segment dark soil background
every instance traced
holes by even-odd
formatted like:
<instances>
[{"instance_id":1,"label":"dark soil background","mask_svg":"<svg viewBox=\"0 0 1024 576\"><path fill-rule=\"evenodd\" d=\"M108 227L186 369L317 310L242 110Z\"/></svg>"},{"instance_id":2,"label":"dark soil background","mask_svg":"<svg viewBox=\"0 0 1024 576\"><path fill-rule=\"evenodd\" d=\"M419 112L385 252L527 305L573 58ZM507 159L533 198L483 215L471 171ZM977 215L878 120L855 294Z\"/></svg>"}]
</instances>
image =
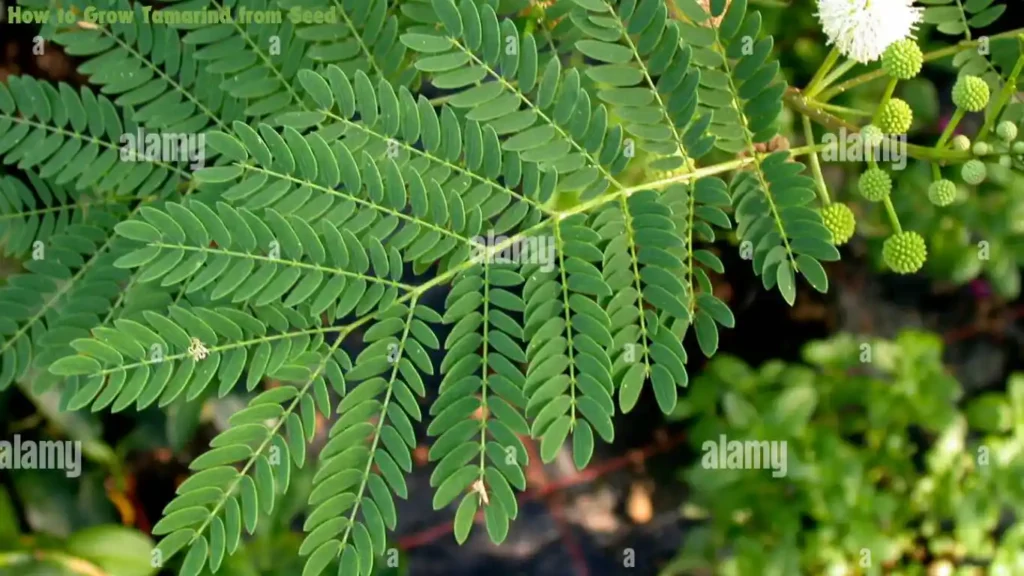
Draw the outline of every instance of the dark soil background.
<instances>
[{"instance_id":1,"label":"dark soil background","mask_svg":"<svg viewBox=\"0 0 1024 576\"><path fill-rule=\"evenodd\" d=\"M566 454L551 465L540 467L534 453L529 474L531 490L521 498L520 514L503 546L493 546L481 525L463 547L457 546L448 526L454 511L433 512L428 480L432 467L421 462L408 482L411 497L400 504L397 542L407 555L411 576L467 576L487 573L496 576L597 576L623 574L652 575L673 556L686 537L687 525L679 513L687 490L677 479L678 471L696 459L685 443L685 424L667 424L650 394L645 393L633 413L616 418L616 442L611 445L598 444L590 470L580 475ZM720 353L732 353L755 365L769 359L797 360L803 343L843 331L893 337L900 329L913 327L933 330L947 336L946 363L971 393L1002 386L1011 371L1024 369L1024 324L1020 322L1022 302L1003 302L992 296L983 281L959 288L942 286L922 277L903 278L881 273L867 263L864 244L857 240L843 252L843 261L827 266L832 288L827 296L804 288L792 309L777 294L763 291L749 264L726 245L720 251L728 272L715 289L735 312L737 328L721 333ZM25 74L78 85L86 80L74 71L75 63L49 44L44 57L31 55L31 27L0 25L0 82L10 74ZM173 494L175 483L187 473L187 461L172 463L151 454L132 455L139 510L152 524ZM696 346L689 346L691 383L704 361ZM626 549L635 551L636 568L622 567ZM443 306L444 292L438 289L426 303ZM114 441L120 428L115 417L105 429ZM209 438L199 438L195 448L200 452Z\"/></svg>"}]
</instances>

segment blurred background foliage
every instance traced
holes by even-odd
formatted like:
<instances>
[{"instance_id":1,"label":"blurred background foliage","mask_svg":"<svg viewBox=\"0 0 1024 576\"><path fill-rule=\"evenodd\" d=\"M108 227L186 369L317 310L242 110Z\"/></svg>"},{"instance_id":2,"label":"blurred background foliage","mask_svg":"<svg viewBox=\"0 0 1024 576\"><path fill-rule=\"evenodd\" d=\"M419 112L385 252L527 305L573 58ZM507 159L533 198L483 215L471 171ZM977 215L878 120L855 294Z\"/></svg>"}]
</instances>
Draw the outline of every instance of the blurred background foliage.
<instances>
[{"instance_id":1,"label":"blurred background foliage","mask_svg":"<svg viewBox=\"0 0 1024 576\"><path fill-rule=\"evenodd\" d=\"M688 422L693 447L720 436L788 442L788 474L782 482L765 470L707 470L698 462L687 467L679 477L693 490L686 514L708 521L689 535L677 559L664 574L696 574L715 567L723 575L852 574L953 574L953 565L962 567L956 574L1024 574L1024 522L1014 516L1024 505L1024 458L1024 372L1011 375L1004 391L988 391L964 402L963 386L942 366L943 342L933 334L907 330L894 340L862 340L846 335L806 345L801 364L773 360L755 368L735 356L719 356L709 363L673 416Z\"/></svg>"}]
</instances>

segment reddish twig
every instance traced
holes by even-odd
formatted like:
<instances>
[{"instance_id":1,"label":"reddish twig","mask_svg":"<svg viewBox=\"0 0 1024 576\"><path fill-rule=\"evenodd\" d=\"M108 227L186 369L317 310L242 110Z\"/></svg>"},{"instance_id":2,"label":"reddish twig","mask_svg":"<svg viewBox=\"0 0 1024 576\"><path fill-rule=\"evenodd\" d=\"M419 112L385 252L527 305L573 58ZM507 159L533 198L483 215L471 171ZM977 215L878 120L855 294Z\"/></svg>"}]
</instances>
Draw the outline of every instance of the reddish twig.
<instances>
[{"instance_id":1,"label":"reddish twig","mask_svg":"<svg viewBox=\"0 0 1024 576\"><path fill-rule=\"evenodd\" d=\"M598 463L574 474L552 481L547 481L541 486L532 487L517 496L519 504L541 499L571 487L590 483L608 474L642 462L654 456L664 453L685 442L685 434L680 434L663 441L654 443L645 447L615 458ZM421 531L399 538L398 548L408 551L434 542L452 531L452 521L446 521ZM531 463L539 460L535 455L531 454ZM482 519L482 514L478 514L477 520ZM533 446L528 441L526 446Z\"/></svg>"},{"instance_id":2,"label":"reddish twig","mask_svg":"<svg viewBox=\"0 0 1024 576\"><path fill-rule=\"evenodd\" d=\"M545 503L548 513L554 521L558 530L560 537L573 564L574 571L577 576L589 576L589 572L584 554L564 518L564 494L557 492L549 492L545 497ZM523 439L528 452L530 462L528 467L533 469L533 474L528 473L528 477L535 475L539 480L539 489L544 490L549 484L549 480L538 450L534 441L528 437Z\"/></svg>"}]
</instances>

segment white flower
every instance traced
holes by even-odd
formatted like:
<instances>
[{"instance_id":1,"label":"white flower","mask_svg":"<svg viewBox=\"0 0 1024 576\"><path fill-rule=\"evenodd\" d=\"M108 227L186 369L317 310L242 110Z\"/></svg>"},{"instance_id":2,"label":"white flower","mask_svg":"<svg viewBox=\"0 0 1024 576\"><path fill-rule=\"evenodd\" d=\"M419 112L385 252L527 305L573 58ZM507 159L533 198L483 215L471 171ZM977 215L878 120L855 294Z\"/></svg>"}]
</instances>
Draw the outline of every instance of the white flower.
<instances>
[{"instance_id":1,"label":"white flower","mask_svg":"<svg viewBox=\"0 0 1024 576\"><path fill-rule=\"evenodd\" d=\"M209 351L201 341L200 339L192 337L191 340L190 346L187 351L188 354L195 362L206 358L209 352Z\"/></svg>"},{"instance_id":2,"label":"white flower","mask_svg":"<svg viewBox=\"0 0 1024 576\"><path fill-rule=\"evenodd\" d=\"M922 8L913 6L913 0L819 0L817 14L830 45L834 44L844 56L861 63L866 63L878 60L890 44L911 36L922 19Z\"/></svg>"},{"instance_id":3,"label":"white flower","mask_svg":"<svg viewBox=\"0 0 1024 576\"><path fill-rule=\"evenodd\" d=\"M485 506L489 504L489 498L486 489L482 480L478 479L472 485L472 491L478 493L482 502Z\"/></svg>"}]
</instances>

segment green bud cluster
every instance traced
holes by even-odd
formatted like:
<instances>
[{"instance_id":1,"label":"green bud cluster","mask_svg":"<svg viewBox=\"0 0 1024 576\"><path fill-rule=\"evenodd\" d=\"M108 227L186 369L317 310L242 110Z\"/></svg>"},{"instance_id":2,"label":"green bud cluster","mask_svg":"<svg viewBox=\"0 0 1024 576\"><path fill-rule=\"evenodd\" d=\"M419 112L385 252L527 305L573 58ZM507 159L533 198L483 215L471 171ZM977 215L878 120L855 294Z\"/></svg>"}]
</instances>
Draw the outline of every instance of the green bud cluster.
<instances>
[{"instance_id":1,"label":"green bud cluster","mask_svg":"<svg viewBox=\"0 0 1024 576\"><path fill-rule=\"evenodd\" d=\"M883 243L883 261L893 271L899 274L913 274L922 268L927 258L927 248L924 240L918 233L911 231L905 231L891 236Z\"/></svg>"},{"instance_id":2,"label":"green bud cluster","mask_svg":"<svg viewBox=\"0 0 1024 576\"><path fill-rule=\"evenodd\" d=\"M888 75L899 80L908 80L916 77L921 70L924 60L923 54L920 48L914 40L908 38L893 43L885 51L882 58L882 66Z\"/></svg>"},{"instance_id":3,"label":"green bud cluster","mask_svg":"<svg viewBox=\"0 0 1024 576\"><path fill-rule=\"evenodd\" d=\"M1015 141L1018 135L1018 128L1016 124L1010 121L1001 121L996 128L996 135L1004 142L1009 143Z\"/></svg>"},{"instance_id":4,"label":"green bud cluster","mask_svg":"<svg viewBox=\"0 0 1024 576\"><path fill-rule=\"evenodd\" d=\"M985 165L981 160L976 159L972 159L964 163L961 169L961 177L966 184L973 185L978 185L985 181L987 174L987 169Z\"/></svg>"},{"instance_id":5,"label":"green bud cluster","mask_svg":"<svg viewBox=\"0 0 1024 576\"><path fill-rule=\"evenodd\" d=\"M879 128L886 134L890 134L894 135L905 134L911 127L913 120L913 113L909 105L903 100L896 98L892 98L886 103L879 116Z\"/></svg>"},{"instance_id":6,"label":"green bud cluster","mask_svg":"<svg viewBox=\"0 0 1024 576\"><path fill-rule=\"evenodd\" d=\"M1024 164L1024 142L1015 141L1020 134L1017 124L1007 119L996 124L994 131L995 137L990 141L977 141L972 144L966 136L958 135L951 140L951 148L957 151L969 151L976 157L964 163L960 169L960 174L963 181L970 185L978 185L984 182L987 178L988 169L985 163L995 164L1008 169L1012 167L1015 160ZM947 196L937 191L933 192L930 187L929 192L929 198L938 205L945 205L940 201Z\"/></svg>"},{"instance_id":7,"label":"green bud cluster","mask_svg":"<svg viewBox=\"0 0 1024 576\"><path fill-rule=\"evenodd\" d=\"M929 187L928 194L929 201L940 207L947 206L956 199L957 191L955 183L947 179L944 179L933 182Z\"/></svg>"},{"instance_id":8,"label":"green bud cluster","mask_svg":"<svg viewBox=\"0 0 1024 576\"><path fill-rule=\"evenodd\" d=\"M854 214L850 208L845 204L839 203L833 203L823 208L822 213L823 221L827 229L832 233L833 239L833 243L838 246L847 243L855 232L856 222Z\"/></svg>"},{"instance_id":9,"label":"green bud cluster","mask_svg":"<svg viewBox=\"0 0 1024 576\"><path fill-rule=\"evenodd\" d=\"M951 144L953 149L959 151L966 151L971 149L971 141L967 136L963 135L957 135L952 139Z\"/></svg>"},{"instance_id":10,"label":"green bud cluster","mask_svg":"<svg viewBox=\"0 0 1024 576\"><path fill-rule=\"evenodd\" d=\"M958 80L953 89L952 96L953 102L957 107L969 112L978 112L982 110L987 106L990 96L990 89L988 85L984 80L977 76L965 75Z\"/></svg>"},{"instance_id":11,"label":"green bud cluster","mask_svg":"<svg viewBox=\"0 0 1024 576\"><path fill-rule=\"evenodd\" d=\"M866 199L872 202L878 202L883 200L891 194L892 184L892 180L888 173L876 166L865 171L860 177L858 184L858 189L861 195Z\"/></svg>"}]
</instances>

